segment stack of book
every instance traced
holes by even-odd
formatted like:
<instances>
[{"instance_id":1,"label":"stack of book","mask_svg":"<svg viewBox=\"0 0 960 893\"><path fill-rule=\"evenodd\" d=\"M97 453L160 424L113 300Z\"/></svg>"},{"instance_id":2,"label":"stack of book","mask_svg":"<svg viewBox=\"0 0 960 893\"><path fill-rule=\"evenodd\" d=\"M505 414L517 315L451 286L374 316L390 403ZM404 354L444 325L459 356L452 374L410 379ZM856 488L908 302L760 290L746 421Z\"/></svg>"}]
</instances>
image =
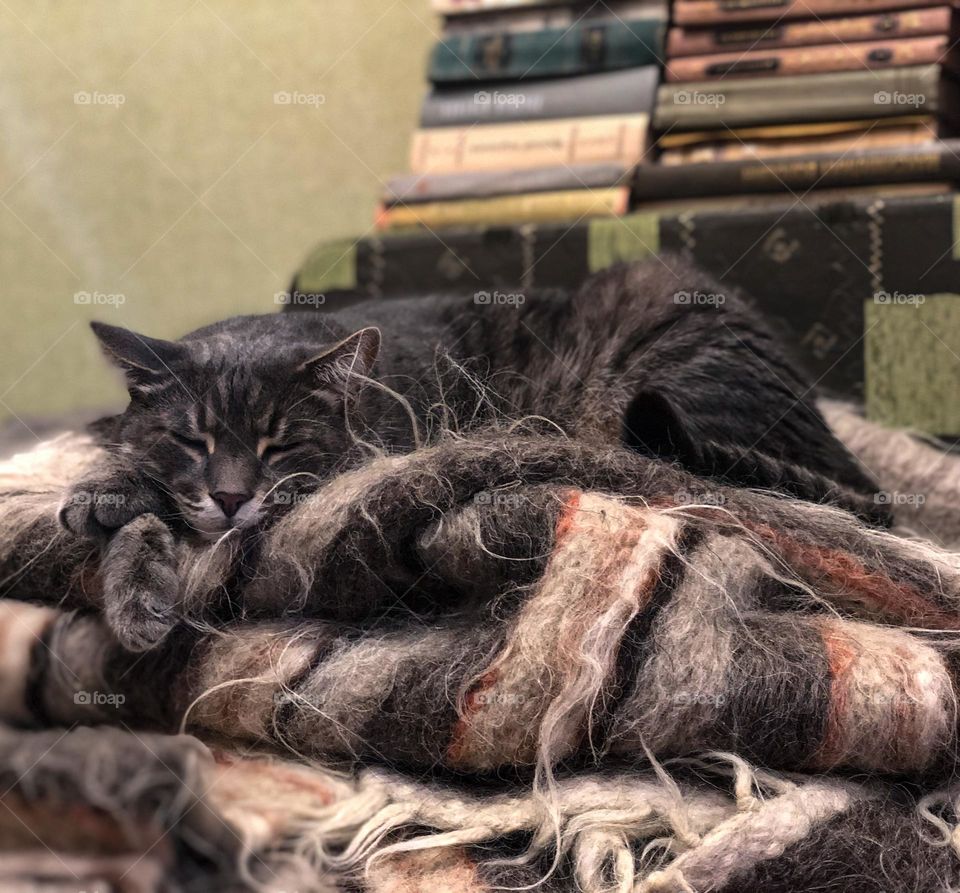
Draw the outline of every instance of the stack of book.
<instances>
[{"instance_id":1,"label":"stack of book","mask_svg":"<svg viewBox=\"0 0 960 893\"><path fill-rule=\"evenodd\" d=\"M941 139L952 134L959 112L953 72L957 61L951 30L952 8L937 0L674 0L663 83L659 88L655 120L659 136L659 164L638 170L634 196L638 204L738 193L770 193L810 189L928 183L943 189L960 176L960 142Z\"/></svg>"},{"instance_id":2,"label":"stack of book","mask_svg":"<svg viewBox=\"0 0 960 893\"><path fill-rule=\"evenodd\" d=\"M433 0L433 8L444 16L443 34L431 56L428 75L432 87L422 106L420 126L412 138L410 173L389 180L376 220L380 229L548 222L625 214L629 206L633 170L650 149L650 122L658 85L668 10L666 0Z\"/></svg>"}]
</instances>

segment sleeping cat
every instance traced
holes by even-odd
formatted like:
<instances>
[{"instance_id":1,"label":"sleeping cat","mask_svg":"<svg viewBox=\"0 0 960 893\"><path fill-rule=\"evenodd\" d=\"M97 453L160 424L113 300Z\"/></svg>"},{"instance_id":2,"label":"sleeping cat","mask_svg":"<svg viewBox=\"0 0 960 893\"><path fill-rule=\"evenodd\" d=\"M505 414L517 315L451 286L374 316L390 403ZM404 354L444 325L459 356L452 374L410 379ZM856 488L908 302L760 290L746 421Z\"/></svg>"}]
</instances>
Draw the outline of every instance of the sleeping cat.
<instances>
[{"instance_id":1,"label":"sleeping cat","mask_svg":"<svg viewBox=\"0 0 960 893\"><path fill-rule=\"evenodd\" d=\"M256 528L327 477L364 459L371 444L390 450L407 450L440 426L476 425L492 418L546 417L571 436L628 445L730 483L775 488L812 500L831 498L870 514L876 486L828 428L811 399L811 389L768 328L737 296L675 258L613 268L590 278L578 292L412 298L365 302L334 314L302 313L236 317L192 332L176 342L148 338L117 327L93 324L106 355L125 372L131 402L122 414L96 425L113 463L79 485L60 510L61 523L77 534L103 539L139 515L155 513L180 535L214 539L236 528Z\"/></svg>"},{"instance_id":2,"label":"sleeping cat","mask_svg":"<svg viewBox=\"0 0 960 893\"><path fill-rule=\"evenodd\" d=\"M107 356L125 372L131 401L122 415L98 424L98 432L117 460L109 476L98 475L104 499L81 483L82 499L67 499L60 519L77 533L100 537L149 511L188 532L214 538L235 527L255 526L269 512L368 454L363 444L372 440L390 450L412 448L416 431L447 418L477 424L490 417L546 416L572 436L626 444L735 484L773 487L816 500L844 487L868 496L878 489L829 430L812 401L810 388L765 324L738 297L672 257L668 267L713 300L704 304L677 289L678 278L657 260L613 268L590 278L577 293L441 297L369 301L332 315L305 313L236 317L195 331L172 343L100 324L92 326Z\"/></svg>"}]
</instances>

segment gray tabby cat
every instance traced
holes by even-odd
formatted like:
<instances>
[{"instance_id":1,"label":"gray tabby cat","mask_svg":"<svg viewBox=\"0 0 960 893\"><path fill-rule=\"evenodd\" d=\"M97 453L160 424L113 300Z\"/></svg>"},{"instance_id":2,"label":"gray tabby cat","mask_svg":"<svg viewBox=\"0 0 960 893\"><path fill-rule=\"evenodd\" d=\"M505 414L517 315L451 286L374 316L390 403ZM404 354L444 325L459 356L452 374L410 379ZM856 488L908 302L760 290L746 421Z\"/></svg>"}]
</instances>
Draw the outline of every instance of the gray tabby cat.
<instances>
[{"instance_id":1,"label":"gray tabby cat","mask_svg":"<svg viewBox=\"0 0 960 893\"><path fill-rule=\"evenodd\" d=\"M125 372L131 402L122 414L95 427L114 460L79 486L61 508L61 522L74 533L103 541L139 515L156 514L179 536L217 538L234 529L256 529L324 480L369 456L369 442L389 450L409 450L417 444L416 430L429 433L452 423L475 426L494 419L545 416L573 437L626 445L733 484L773 488L812 500L831 499L876 519L871 495L878 489L825 424L810 395L811 388L767 326L736 295L672 257L668 267L656 261L614 268L589 279L577 293L535 293L509 304L477 303L473 295L369 301L334 314L302 313L236 317L192 332L175 342L152 339L111 325L92 326L107 356ZM704 294L723 294L723 303L700 304L677 298L678 277ZM117 630L124 641L142 641L136 630Z\"/></svg>"}]
</instances>

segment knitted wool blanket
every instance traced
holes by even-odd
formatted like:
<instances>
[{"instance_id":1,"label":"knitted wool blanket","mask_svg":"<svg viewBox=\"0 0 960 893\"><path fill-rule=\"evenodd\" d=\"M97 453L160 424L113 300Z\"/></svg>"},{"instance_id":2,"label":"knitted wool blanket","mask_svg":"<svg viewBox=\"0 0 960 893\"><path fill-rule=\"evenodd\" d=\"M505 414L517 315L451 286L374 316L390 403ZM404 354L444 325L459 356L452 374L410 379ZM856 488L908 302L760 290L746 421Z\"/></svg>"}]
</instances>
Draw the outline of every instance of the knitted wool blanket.
<instances>
[{"instance_id":1,"label":"knitted wool blanket","mask_svg":"<svg viewBox=\"0 0 960 893\"><path fill-rule=\"evenodd\" d=\"M140 518L116 535L103 555L59 529L55 515L67 487L98 463L98 449L79 435L55 440L0 466L0 717L10 725L0 736L0 849L4 888L50 882L49 889L170 890L485 890L536 886L557 891L946 890L960 883L960 835L955 830L960 556L931 543L868 528L840 510L716 485L636 454L551 438L491 432L384 459L332 480L252 541L196 546L175 541L156 518ZM174 601L182 624L155 650L134 654L121 649L98 610L105 580L136 609L159 587ZM946 543L954 521L939 513L909 517ZM953 460L917 443L912 457L943 463L946 491L957 473ZM872 429L837 407L830 420L869 441ZM895 468L872 468L892 494L903 495Z\"/></svg>"}]
</instances>

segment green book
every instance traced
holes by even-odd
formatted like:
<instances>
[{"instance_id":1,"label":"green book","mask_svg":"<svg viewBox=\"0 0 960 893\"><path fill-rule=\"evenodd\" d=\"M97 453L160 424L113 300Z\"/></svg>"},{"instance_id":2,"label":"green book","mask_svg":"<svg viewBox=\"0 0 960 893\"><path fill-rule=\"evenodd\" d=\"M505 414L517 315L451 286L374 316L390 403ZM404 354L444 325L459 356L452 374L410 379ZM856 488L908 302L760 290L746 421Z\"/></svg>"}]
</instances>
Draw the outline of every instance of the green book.
<instances>
[{"instance_id":1,"label":"green book","mask_svg":"<svg viewBox=\"0 0 960 893\"><path fill-rule=\"evenodd\" d=\"M494 31L447 35L434 49L429 66L429 79L436 84L572 75L661 63L666 24L665 17L655 12L645 17L623 21L618 19L585 19L565 28L549 28L528 32Z\"/></svg>"},{"instance_id":2,"label":"green book","mask_svg":"<svg viewBox=\"0 0 960 893\"><path fill-rule=\"evenodd\" d=\"M941 66L933 64L870 70L742 79L661 84L658 92L654 123L655 129L677 131L787 123L814 123L827 121L869 119L917 114L939 114L949 118L957 106L950 98L956 89L949 78L941 79Z\"/></svg>"}]
</instances>

